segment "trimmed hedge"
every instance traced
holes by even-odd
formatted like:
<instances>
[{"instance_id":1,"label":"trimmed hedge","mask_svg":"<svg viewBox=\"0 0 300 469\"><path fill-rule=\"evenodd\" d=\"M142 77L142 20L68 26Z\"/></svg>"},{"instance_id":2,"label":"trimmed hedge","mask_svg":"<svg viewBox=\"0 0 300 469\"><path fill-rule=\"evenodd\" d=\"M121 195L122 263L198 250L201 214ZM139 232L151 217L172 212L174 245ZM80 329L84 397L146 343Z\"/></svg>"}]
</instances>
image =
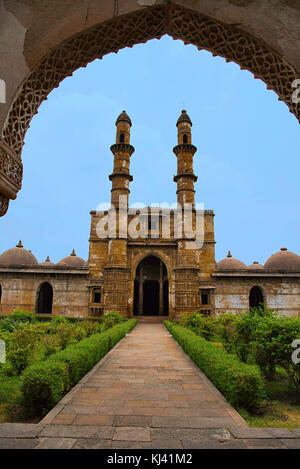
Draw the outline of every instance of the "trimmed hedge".
<instances>
[{"instance_id":1,"label":"trimmed hedge","mask_svg":"<svg viewBox=\"0 0 300 469\"><path fill-rule=\"evenodd\" d=\"M38 415L42 415L54 406L58 402L68 389L69 378L67 365L62 362L55 362L45 361L32 365L25 370L23 374L24 380L22 384L24 406L28 410Z\"/></svg>"},{"instance_id":2,"label":"trimmed hedge","mask_svg":"<svg viewBox=\"0 0 300 469\"><path fill-rule=\"evenodd\" d=\"M165 326L190 357L220 391L228 401L234 406L243 407L250 410L258 404L264 390L264 384L257 367L243 363L235 356L227 353L223 350L218 348L193 332L183 327L176 325L169 321L164 321Z\"/></svg>"},{"instance_id":3,"label":"trimmed hedge","mask_svg":"<svg viewBox=\"0 0 300 469\"><path fill-rule=\"evenodd\" d=\"M112 348L131 330L137 325L137 319L132 319L121 324L118 324L105 332L100 334L95 334L83 340L77 344L68 346L65 350L51 355L48 360L36 364L28 367L23 374L22 390L24 397L24 403L27 409L35 412L39 415L43 415L53 407L63 396L68 391L100 360L105 356L108 351Z\"/></svg>"}]
</instances>

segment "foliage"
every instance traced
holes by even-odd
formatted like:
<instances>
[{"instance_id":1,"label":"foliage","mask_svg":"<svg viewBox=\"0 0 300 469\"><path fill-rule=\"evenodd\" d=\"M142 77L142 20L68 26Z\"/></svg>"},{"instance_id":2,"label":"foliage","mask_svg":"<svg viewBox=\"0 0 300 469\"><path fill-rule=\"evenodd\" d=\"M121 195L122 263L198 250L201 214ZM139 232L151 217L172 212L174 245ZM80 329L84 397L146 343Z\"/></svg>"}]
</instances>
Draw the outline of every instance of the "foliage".
<instances>
[{"instance_id":1,"label":"foliage","mask_svg":"<svg viewBox=\"0 0 300 469\"><path fill-rule=\"evenodd\" d=\"M30 312L27 312L20 309L19 309L5 317L0 322L0 332L12 332L20 327L24 324L28 323L32 323L36 322L34 313Z\"/></svg>"},{"instance_id":2,"label":"foliage","mask_svg":"<svg viewBox=\"0 0 300 469\"><path fill-rule=\"evenodd\" d=\"M240 362L236 356L227 353L223 350L218 348L193 332L182 327L171 323L170 321L164 321L167 328L189 356L201 369L221 392L230 403L235 406L241 406L247 409L251 409L256 406L261 399L262 392L264 388L263 381L256 367Z\"/></svg>"},{"instance_id":3,"label":"foliage","mask_svg":"<svg viewBox=\"0 0 300 469\"><path fill-rule=\"evenodd\" d=\"M27 322L32 323L36 322L36 318L34 313L33 312L25 311L21 309L17 309L12 313L8 314L8 318L13 320L13 321L25 323Z\"/></svg>"},{"instance_id":4,"label":"foliage","mask_svg":"<svg viewBox=\"0 0 300 469\"><path fill-rule=\"evenodd\" d=\"M44 348L45 352L45 358L47 358L51 355L60 351L61 347L61 342L59 336L58 336L54 334L52 335L45 335L42 339L42 344Z\"/></svg>"},{"instance_id":5,"label":"foliage","mask_svg":"<svg viewBox=\"0 0 300 469\"><path fill-rule=\"evenodd\" d=\"M85 320L81 322L80 321L79 326L84 329L87 337L89 337L94 334L97 333L101 332L100 331L99 323L89 320Z\"/></svg>"},{"instance_id":6,"label":"foliage","mask_svg":"<svg viewBox=\"0 0 300 469\"><path fill-rule=\"evenodd\" d=\"M203 318L202 314L198 313L199 312L195 312L191 314L189 313L184 314L182 318L180 319L179 323L184 327L188 328L197 329L201 326Z\"/></svg>"},{"instance_id":7,"label":"foliage","mask_svg":"<svg viewBox=\"0 0 300 469\"><path fill-rule=\"evenodd\" d=\"M55 334L59 340L59 346L63 349L64 349L69 345L74 344L85 337L85 333L84 329L83 329L78 326L73 326L70 324L64 322L60 322L55 328Z\"/></svg>"},{"instance_id":8,"label":"foliage","mask_svg":"<svg viewBox=\"0 0 300 469\"><path fill-rule=\"evenodd\" d=\"M185 327L190 329L198 335L202 336L209 341L218 334L219 331L217 319L213 316L206 316L196 310L193 314L186 313L180 321L180 324Z\"/></svg>"},{"instance_id":9,"label":"foliage","mask_svg":"<svg viewBox=\"0 0 300 469\"><path fill-rule=\"evenodd\" d=\"M274 375L276 366L282 368L287 374L296 390L300 393L300 364L297 364L292 361L292 352L293 354L292 342L296 339L300 339L300 319L295 317L286 317L266 316L257 321L254 332L253 354L256 362L259 366L263 375L270 379Z\"/></svg>"},{"instance_id":10,"label":"foliage","mask_svg":"<svg viewBox=\"0 0 300 469\"><path fill-rule=\"evenodd\" d=\"M235 314L228 313L220 316L218 319L220 334L223 341L223 345L225 350L229 353L234 353L237 337L237 323L240 319L239 315Z\"/></svg>"},{"instance_id":11,"label":"foliage","mask_svg":"<svg viewBox=\"0 0 300 469\"><path fill-rule=\"evenodd\" d=\"M34 351L39 341L39 337L32 324L23 324L23 327L15 330L11 335L7 352L7 358L11 364L13 368L18 375L30 364Z\"/></svg>"},{"instance_id":12,"label":"foliage","mask_svg":"<svg viewBox=\"0 0 300 469\"><path fill-rule=\"evenodd\" d=\"M111 312L106 314L105 314L102 319L102 330L105 331L109 329L117 324L124 322L125 320L119 313L115 312Z\"/></svg>"},{"instance_id":13,"label":"foliage","mask_svg":"<svg viewBox=\"0 0 300 469\"><path fill-rule=\"evenodd\" d=\"M43 362L35 364L27 368L23 374L22 390L24 398L24 405L26 409L39 415L43 415L61 399L68 387L68 372L66 363L48 360Z\"/></svg>"}]
</instances>

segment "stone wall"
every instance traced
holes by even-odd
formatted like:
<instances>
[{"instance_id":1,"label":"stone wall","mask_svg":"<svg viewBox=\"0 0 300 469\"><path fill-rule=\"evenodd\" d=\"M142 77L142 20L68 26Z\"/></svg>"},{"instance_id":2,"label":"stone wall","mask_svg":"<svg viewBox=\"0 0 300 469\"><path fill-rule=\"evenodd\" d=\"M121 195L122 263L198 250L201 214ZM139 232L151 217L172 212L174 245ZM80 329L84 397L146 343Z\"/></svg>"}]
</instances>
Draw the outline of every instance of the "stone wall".
<instances>
[{"instance_id":1,"label":"stone wall","mask_svg":"<svg viewBox=\"0 0 300 469\"><path fill-rule=\"evenodd\" d=\"M37 291L39 286L44 282L50 283L53 289L53 304L52 315L58 315L56 314L72 317L83 317L88 316L88 287L87 274L81 274L79 275L67 273L52 274L48 273L29 273L27 269L22 269L22 271L16 271L6 272L0 271L0 283L2 291L0 306L0 314L7 314L19 308L29 311L36 312Z\"/></svg>"},{"instance_id":2,"label":"stone wall","mask_svg":"<svg viewBox=\"0 0 300 469\"><path fill-rule=\"evenodd\" d=\"M228 312L237 313L249 310L249 296L251 288L258 285L263 291L264 296L267 306L289 316L300 316L300 276L297 277L281 275L277 276L266 276L262 274L258 276L231 276L229 275L223 276L219 274L215 278L215 311L217 315Z\"/></svg>"}]
</instances>

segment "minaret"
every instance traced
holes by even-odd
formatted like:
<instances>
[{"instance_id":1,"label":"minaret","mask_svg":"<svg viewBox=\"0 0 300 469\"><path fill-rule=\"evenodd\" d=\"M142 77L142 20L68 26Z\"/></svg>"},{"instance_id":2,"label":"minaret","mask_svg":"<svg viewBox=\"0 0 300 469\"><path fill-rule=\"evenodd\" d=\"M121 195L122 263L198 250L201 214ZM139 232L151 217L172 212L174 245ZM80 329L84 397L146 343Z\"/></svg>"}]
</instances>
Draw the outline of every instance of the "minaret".
<instances>
[{"instance_id":1,"label":"minaret","mask_svg":"<svg viewBox=\"0 0 300 469\"><path fill-rule=\"evenodd\" d=\"M112 182L111 197L111 213L115 208L116 222L116 236L107 239L107 245L106 264L103 270L104 276L104 281L103 294L104 292L103 306L104 314L115 310L126 317L129 308L128 287L129 274L127 252L127 220L128 200L130 191L129 184L133 179L130 173L130 158L134 151L134 147L130 143L130 130L132 125L131 120L124 110L118 118L116 122L116 143L112 145L111 150L114 156L114 165L113 172L109 177Z\"/></svg>"},{"instance_id":2,"label":"minaret","mask_svg":"<svg viewBox=\"0 0 300 469\"><path fill-rule=\"evenodd\" d=\"M177 184L177 202L183 209L185 204L192 204L192 208L195 209L195 195L194 184L198 179L193 170L193 157L197 150L197 149L192 143L192 135L191 131L192 123L190 118L184 109L177 122L178 134L178 144L173 150L177 158L177 174L174 178L174 180Z\"/></svg>"},{"instance_id":3,"label":"minaret","mask_svg":"<svg viewBox=\"0 0 300 469\"><path fill-rule=\"evenodd\" d=\"M116 143L110 147L114 157L114 165L113 172L108 178L112 181L111 198L111 205L118 209L120 206L120 195L123 199L122 208L128 208L128 200L130 191L129 188L129 183L134 179L130 174L130 158L135 149L130 143L130 129L132 125L131 120L125 111L123 111L118 118L116 122L117 131L116 132Z\"/></svg>"}]
</instances>

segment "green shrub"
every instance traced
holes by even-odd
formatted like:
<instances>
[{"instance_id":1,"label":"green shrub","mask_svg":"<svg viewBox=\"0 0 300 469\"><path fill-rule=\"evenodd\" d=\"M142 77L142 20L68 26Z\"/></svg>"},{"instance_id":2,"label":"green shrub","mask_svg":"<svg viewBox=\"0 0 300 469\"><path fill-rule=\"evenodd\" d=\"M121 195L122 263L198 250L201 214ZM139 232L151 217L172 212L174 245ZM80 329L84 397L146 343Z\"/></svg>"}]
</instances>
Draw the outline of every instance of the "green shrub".
<instances>
[{"instance_id":1,"label":"green shrub","mask_svg":"<svg viewBox=\"0 0 300 469\"><path fill-rule=\"evenodd\" d=\"M300 338L300 319L295 317L264 316L257 321L253 335L254 339L253 346L253 355L256 362L259 366L263 375L268 379L272 378L274 374L276 365L286 371L295 390L300 392L300 364L293 363L292 358L293 349L292 344L293 341Z\"/></svg>"},{"instance_id":2,"label":"green shrub","mask_svg":"<svg viewBox=\"0 0 300 469\"><path fill-rule=\"evenodd\" d=\"M55 334L59 339L61 348L64 349L69 345L74 344L79 341L78 340L78 336L79 332L76 327L70 324L64 322L62 322L57 325L54 330Z\"/></svg>"},{"instance_id":3,"label":"green shrub","mask_svg":"<svg viewBox=\"0 0 300 469\"><path fill-rule=\"evenodd\" d=\"M237 323L240 319L238 314L227 313L221 315L218 319L220 335L222 339L224 348L228 353L233 353L235 349L237 337Z\"/></svg>"},{"instance_id":4,"label":"green shrub","mask_svg":"<svg viewBox=\"0 0 300 469\"><path fill-rule=\"evenodd\" d=\"M8 318L18 322L24 322L24 323L28 322L32 323L36 322L36 318L34 313L32 312L25 311L21 309L17 309L12 313L8 314Z\"/></svg>"},{"instance_id":5,"label":"green shrub","mask_svg":"<svg viewBox=\"0 0 300 469\"><path fill-rule=\"evenodd\" d=\"M259 403L263 389L263 381L258 370L253 366L242 363L234 355L228 354L223 350L214 346L203 338L198 336L194 332L173 324L166 320L165 324L167 328L189 356L223 394L228 401L234 406L240 406L250 410Z\"/></svg>"},{"instance_id":6,"label":"green shrub","mask_svg":"<svg viewBox=\"0 0 300 469\"><path fill-rule=\"evenodd\" d=\"M7 352L7 358L10 362L15 371L18 375L22 373L25 368L32 362L33 358L34 352L39 342L39 336L31 324L23 324L23 327L18 329L14 331L11 335Z\"/></svg>"},{"instance_id":7,"label":"green shrub","mask_svg":"<svg viewBox=\"0 0 300 469\"><path fill-rule=\"evenodd\" d=\"M12 332L20 327L24 324L29 323L34 323L36 320L34 313L24 311L20 309L8 314L8 315L3 317L3 318L0 322L0 331Z\"/></svg>"},{"instance_id":8,"label":"green shrub","mask_svg":"<svg viewBox=\"0 0 300 469\"><path fill-rule=\"evenodd\" d=\"M53 334L54 335L47 335L42 338L42 345L44 346L45 352L45 358L47 358L51 355L60 351L61 347L60 342L61 344L60 339L57 335Z\"/></svg>"},{"instance_id":9,"label":"green shrub","mask_svg":"<svg viewBox=\"0 0 300 469\"><path fill-rule=\"evenodd\" d=\"M24 378L23 393L24 391L24 401L27 408L32 409L39 414L48 410L59 401L64 394L73 386L120 340L136 325L137 319L132 319L115 326L101 334L95 334L83 340L75 345L70 345L64 350L52 355L45 362L33 365L27 368L23 374ZM45 376L48 372L51 376L49 377ZM41 394L41 401L39 398L39 391ZM46 368L45 364L49 364Z\"/></svg>"},{"instance_id":10,"label":"green shrub","mask_svg":"<svg viewBox=\"0 0 300 469\"><path fill-rule=\"evenodd\" d=\"M183 315L179 322L181 326L188 328L197 329L201 327L203 320L203 315L197 312L193 312L195 313L187 313Z\"/></svg>"},{"instance_id":11,"label":"green shrub","mask_svg":"<svg viewBox=\"0 0 300 469\"><path fill-rule=\"evenodd\" d=\"M51 318L51 327L55 328L59 326L61 324L68 324L70 323L67 317L58 315L56 315Z\"/></svg>"},{"instance_id":12,"label":"green shrub","mask_svg":"<svg viewBox=\"0 0 300 469\"><path fill-rule=\"evenodd\" d=\"M85 320L79 323L79 327L83 328L85 330L86 334L87 337L100 332L100 330L99 323L89 320Z\"/></svg>"},{"instance_id":13,"label":"green shrub","mask_svg":"<svg viewBox=\"0 0 300 469\"><path fill-rule=\"evenodd\" d=\"M5 332L12 332L18 328L22 323L18 322L11 318L7 318L9 317L6 318L1 320L0 323L0 333Z\"/></svg>"},{"instance_id":14,"label":"green shrub","mask_svg":"<svg viewBox=\"0 0 300 469\"><path fill-rule=\"evenodd\" d=\"M21 389L23 393L23 399L26 410L35 414L36 415L43 415L57 403L63 396L69 387L68 380L68 373L67 366L64 362L46 361L29 366L23 373L23 379Z\"/></svg>"},{"instance_id":15,"label":"green shrub","mask_svg":"<svg viewBox=\"0 0 300 469\"><path fill-rule=\"evenodd\" d=\"M126 319L122 317L119 313L115 312L112 312L105 314L102 319L102 330L105 331L109 329L117 324L124 322Z\"/></svg>"}]
</instances>

